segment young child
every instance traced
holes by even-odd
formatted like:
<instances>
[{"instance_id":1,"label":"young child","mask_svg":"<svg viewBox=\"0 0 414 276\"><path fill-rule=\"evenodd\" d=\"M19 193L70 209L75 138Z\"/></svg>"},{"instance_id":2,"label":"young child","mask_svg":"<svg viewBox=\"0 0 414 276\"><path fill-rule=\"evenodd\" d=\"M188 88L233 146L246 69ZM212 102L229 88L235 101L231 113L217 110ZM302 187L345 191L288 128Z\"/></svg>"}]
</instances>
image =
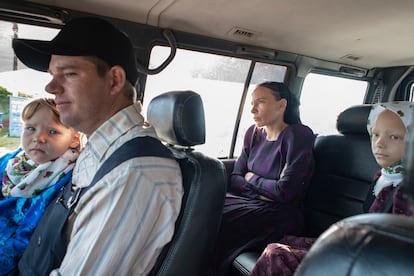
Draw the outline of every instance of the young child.
<instances>
[{"instance_id":1,"label":"young child","mask_svg":"<svg viewBox=\"0 0 414 276\"><path fill-rule=\"evenodd\" d=\"M410 102L390 102L377 104L373 106L370 112L367 123L367 129L371 139L371 148L376 161L381 167L381 169L376 176L373 189L373 194L367 197L367 203L369 207L368 212L373 213L383 212L403 215L414 217L414 214L408 202L403 196L400 184L402 183L404 169L402 161L405 150L405 138L412 115L414 103ZM266 247L255 266L250 275L252 276L277 275L293 275L300 262L304 257L316 239L304 237L286 236L277 243L270 244Z\"/></svg>"},{"instance_id":2,"label":"young child","mask_svg":"<svg viewBox=\"0 0 414 276\"><path fill-rule=\"evenodd\" d=\"M403 197L400 184L402 184L404 168L402 163L402 159L405 151L405 136L412 116L413 102L392 102L390 103L384 103L375 105L372 109L369 116L367 126L368 131L371 137L371 145L372 151L377 162L382 168L375 183L373 190L374 199L369 209L369 212L387 212L409 216L413 216L413 213L409 206L409 203Z\"/></svg>"},{"instance_id":3,"label":"young child","mask_svg":"<svg viewBox=\"0 0 414 276\"><path fill-rule=\"evenodd\" d=\"M24 123L24 128L21 138L21 148L0 158L0 179L2 179L2 186L0 198L0 275L7 274L15 269L18 261L22 255L40 218L50 201L54 199L61 187L71 179L71 173L81 147L80 133L71 128L64 125L60 122L60 116L53 99L35 99L25 106L22 112L22 119Z\"/></svg>"}]
</instances>

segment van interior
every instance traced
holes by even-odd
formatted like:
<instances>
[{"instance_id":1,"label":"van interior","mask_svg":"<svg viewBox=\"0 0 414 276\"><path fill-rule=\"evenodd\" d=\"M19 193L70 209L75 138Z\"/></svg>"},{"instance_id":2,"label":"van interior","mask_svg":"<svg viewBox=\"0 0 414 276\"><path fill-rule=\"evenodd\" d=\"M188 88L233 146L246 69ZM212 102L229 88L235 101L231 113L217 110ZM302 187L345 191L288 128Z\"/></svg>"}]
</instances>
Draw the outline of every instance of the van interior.
<instances>
[{"instance_id":1,"label":"van interior","mask_svg":"<svg viewBox=\"0 0 414 276\"><path fill-rule=\"evenodd\" d=\"M9 89L15 96L28 93L24 88L7 87L11 74L30 73L26 67L14 58L9 44L13 37L53 37L66 22L80 16L98 16L109 20L125 32L133 41L139 65L139 79L136 89L148 115L159 116L150 106L151 101L166 93L193 91L202 98L203 116L202 125L205 130L205 141L191 144L191 149L183 152L195 154L194 161L207 171L211 162L215 164L217 174L225 173L224 178L229 179L235 162L241 151L244 132L253 123L250 112L250 97L253 87L264 80L283 81L300 100L300 109L302 122L312 128L316 136L314 148L316 168L305 202L306 220L305 235L317 238L338 222L351 218L348 225L364 227L360 232L351 227L340 234L357 236L369 232L373 237L366 247L356 246L350 249L363 253L343 258L348 254L335 247L330 255L322 250L321 255L309 260L308 270L301 270L302 275L333 275L332 266L341 263L337 275L359 275L366 274L409 275L414 270L411 254L414 244L414 222L381 214L377 216L364 215L364 203L378 167L370 149L370 137L365 127L371 104L393 101L413 101L414 83L414 0L389 1L383 0L347 1L317 0L309 1L275 0L271 1L221 0L202 1L198 0L87 0L1 0L0 5L0 32L3 24L8 31L0 45L0 85ZM159 261L153 275L201 275L208 264L213 242L220 220L220 212L226 187L224 182L222 190L201 201L215 212L215 216L203 211L194 221L200 220L200 226L210 222L208 235L203 234L202 250L190 248L203 227L188 228L188 239L179 229L177 252L186 252L180 260L192 259L193 267L189 268L182 263L174 265L174 253L166 253L168 263ZM262 251L243 252L234 262L231 275L249 275ZM414 150L411 137L407 144L407 166L413 165ZM409 169L404 183L413 194L414 181ZM203 191L210 185L208 176L203 174ZM391 251L401 257L398 265L395 258L387 258ZM44 92L41 87L36 92L38 97ZM215 175L210 181L220 182ZM24 33L34 27L38 29Z\"/></svg>"}]
</instances>

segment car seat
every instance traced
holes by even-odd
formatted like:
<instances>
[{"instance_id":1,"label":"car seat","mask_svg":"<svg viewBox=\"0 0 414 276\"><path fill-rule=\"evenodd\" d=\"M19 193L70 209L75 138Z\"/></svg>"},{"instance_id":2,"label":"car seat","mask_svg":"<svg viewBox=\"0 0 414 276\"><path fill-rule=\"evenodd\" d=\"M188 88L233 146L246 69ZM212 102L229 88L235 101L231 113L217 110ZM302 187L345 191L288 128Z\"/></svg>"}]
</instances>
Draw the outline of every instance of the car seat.
<instances>
[{"instance_id":1,"label":"car seat","mask_svg":"<svg viewBox=\"0 0 414 276\"><path fill-rule=\"evenodd\" d=\"M158 136L170 149L179 161L183 176L184 194L183 202L173 238L169 245L164 249L150 275L181 276L192 276L201 275L206 266L212 252L221 217L226 189L227 177L223 163L215 158L209 157L202 153L195 150L193 146L203 144L205 140L205 122L203 104L200 96L192 91L171 91L155 97L149 104L147 114L148 121L155 129Z\"/></svg>"},{"instance_id":2,"label":"car seat","mask_svg":"<svg viewBox=\"0 0 414 276\"><path fill-rule=\"evenodd\" d=\"M413 275L414 267L414 218L394 214L373 213L353 216L342 220L333 225L318 238L294 274L298 276L317 275L346 275L350 276L363 275ZM411 124L407 138L405 160L406 172L402 186L413 208L414 176L414 132Z\"/></svg>"}]
</instances>

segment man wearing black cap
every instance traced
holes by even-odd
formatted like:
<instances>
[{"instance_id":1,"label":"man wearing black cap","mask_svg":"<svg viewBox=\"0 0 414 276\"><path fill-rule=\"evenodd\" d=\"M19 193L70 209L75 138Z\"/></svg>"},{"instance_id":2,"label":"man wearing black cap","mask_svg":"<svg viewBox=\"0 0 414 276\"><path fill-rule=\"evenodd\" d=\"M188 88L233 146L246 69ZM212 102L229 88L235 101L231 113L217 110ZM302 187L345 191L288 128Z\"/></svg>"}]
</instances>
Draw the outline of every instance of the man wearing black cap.
<instances>
[{"instance_id":1,"label":"man wearing black cap","mask_svg":"<svg viewBox=\"0 0 414 276\"><path fill-rule=\"evenodd\" d=\"M174 224L180 209L183 191L180 168L177 162L170 158L148 156L131 159L120 164L114 173L108 173L92 187L87 188L98 169L109 156L129 140L139 136L157 137L153 128L145 125L140 103L136 101L135 85L138 75L134 50L129 38L108 22L97 18L78 18L67 23L52 41L42 41L19 39L13 40L13 48L18 58L29 67L41 71L48 71L53 78L46 86L46 91L55 95L55 100L63 123L85 133L88 138L87 144L79 157L73 173L72 191L86 190L80 197L64 227L64 242L67 246L63 251L63 260L52 265L53 275L145 275L152 269L163 246L171 240L174 229ZM19 264L19 270L24 273L36 274L36 265L29 261L32 256L27 256L28 249ZM39 257L38 264L49 261L49 252L34 252ZM35 233L29 246L34 242L40 246L45 238L39 234L34 238ZM55 225L46 225L50 229Z\"/></svg>"}]
</instances>

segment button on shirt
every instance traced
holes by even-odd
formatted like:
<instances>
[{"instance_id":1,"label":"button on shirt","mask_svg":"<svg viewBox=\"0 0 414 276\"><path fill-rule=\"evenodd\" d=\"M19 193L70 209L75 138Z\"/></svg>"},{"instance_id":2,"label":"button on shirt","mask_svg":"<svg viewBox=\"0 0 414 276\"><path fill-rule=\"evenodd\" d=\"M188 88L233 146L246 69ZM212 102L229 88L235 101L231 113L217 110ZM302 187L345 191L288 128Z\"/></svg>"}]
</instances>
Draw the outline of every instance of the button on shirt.
<instances>
[{"instance_id":1,"label":"button on shirt","mask_svg":"<svg viewBox=\"0 0 414 276\"><path fill-rule=\"evenodd\" d=\"M175 160L157 157L138 157L122 163L111 172L106 175L83 195L70 218L67 225L68 243L67 251L60 268L53 271L50 275L145 275L151 270L164 245L171 240L174 230L174 226L180 210L183 192L181 172L178 164ZM139 102L120 111L102 125L88 138L88 142L78 159L73 174L73 186L82 187L88 186L100 166L114 151L130 139L139 136L148 136L157 137L152 127L145 127Z\"/></svg>"}]
</instances>

